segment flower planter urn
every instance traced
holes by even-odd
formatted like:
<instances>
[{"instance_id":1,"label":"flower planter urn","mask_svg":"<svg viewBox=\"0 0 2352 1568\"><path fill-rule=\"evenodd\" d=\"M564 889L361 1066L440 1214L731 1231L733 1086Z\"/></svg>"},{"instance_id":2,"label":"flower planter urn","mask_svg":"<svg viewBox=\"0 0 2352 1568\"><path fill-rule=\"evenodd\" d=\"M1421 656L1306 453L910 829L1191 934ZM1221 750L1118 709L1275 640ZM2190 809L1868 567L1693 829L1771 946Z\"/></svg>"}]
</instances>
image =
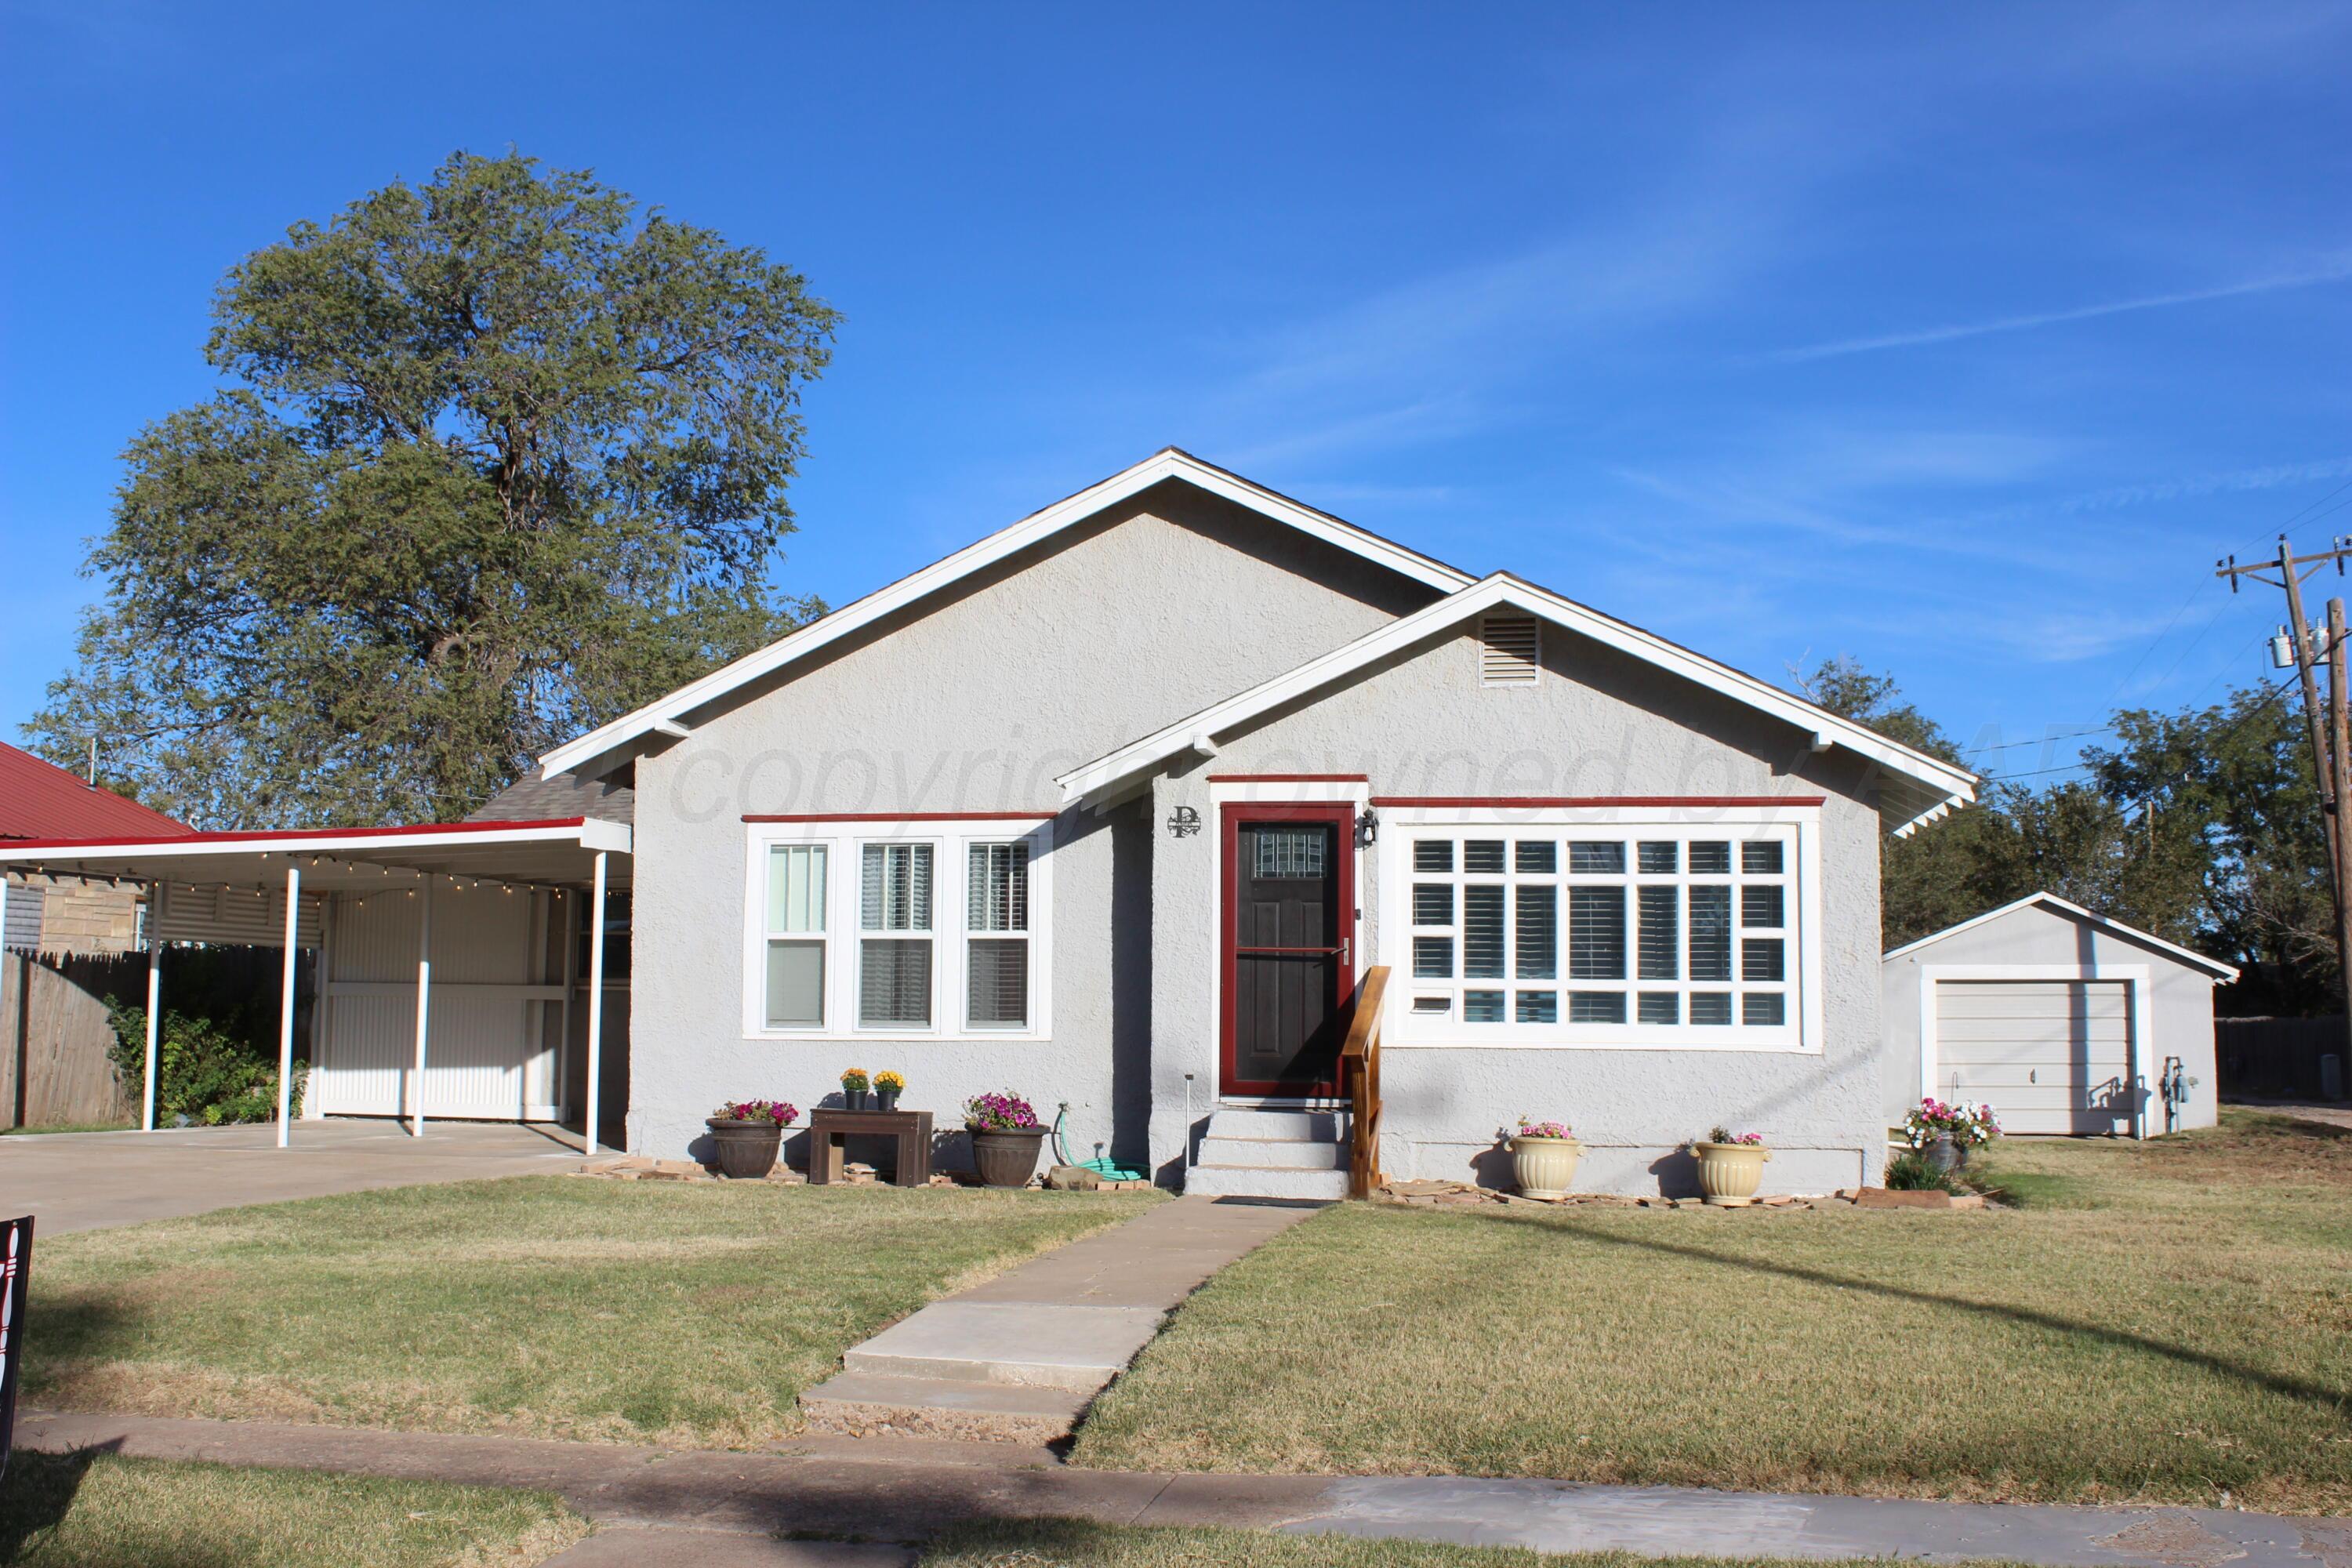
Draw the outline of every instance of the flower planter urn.
<instances>
[{"instance_id":1,"label":"flower planter urn","mask_svg":"<svg viewBox=\"0 0 2352 1568\"><path fill-rule=\"evenodd\" d=\"M897 1110L900 1090L884 1089L875 1091L876 1109L884 1112L891 1112Z\"/></svg>"},{"instance_id":2,"label":"flower planter urn","mask_svg":"<svg viewBox=\"0 0 2352 1568\"><path fill-rule=\"evenodd\" d=\"M1571 1139L1518 1135L1509 1140L1515 1182L1522 1195L1534 1199L1557 1200L1566 1196L1583 1151L1580 1142Z\"/></svg>"},{"instance_id":3,"label":"flower planter urn","mask_svg":"<svg viewBox=\"0 0 2352 1568\"><path fill-rule=\"evenodd\" d=\"M1928 1168L1938 1175L1947 1174L1965 1161L1965 1150L1957 1144L1948 1134L1938 1134L1922 1151L1925 1162Z\"/></svg>"},{"instance_id":4,"label":"flower planter urn","mask_svg":"<svg viewBox=\"0 0 2352 1568\"><path fill-rule=\"evenodd\" d=\"M1034 1173L1046 1130L1041 1127L1029 1130L970 1130L975 1162L983 1184L991 1187L1024 1188Z\"/></svg>"},{"instance_id":5,"label":"flower planter urn","mask_svg":"<svg viewBox=\"0 0 2352 1568\"><path fill-rule=\"evenodd\" d=\"M783 1128L770 1119L742 1120L709 1118L705 1121L714 1142L714 1163L721 1174L730 1178L752 1180L765 1179L777 1163Z\"/></svg>"},{"instance_id":6,"label":"flower planter urn","mask_svg":"<svg viewBox=\"0 0 2352 1568\"><path fill-rule=\"evenodd\" d=\"M1763 1164L1769 1157L1769 1150L1762 1145L1704 1142L1692 1144L1706 1204L1717 1206L1744 1206L1751 1204L1761 1183Z\"/></svg>"},{"instance_id":7,"label":"flower planter urn","mask_svg":"<svg viewBox=\"0 0 2352 1568\"><path fill-rule=\"evenodd\" d=\"M863 1111L866 1110L869 1091L863 1089L844 1089L845 1109L853 1111Z\"/></svg>"}]
</instances>

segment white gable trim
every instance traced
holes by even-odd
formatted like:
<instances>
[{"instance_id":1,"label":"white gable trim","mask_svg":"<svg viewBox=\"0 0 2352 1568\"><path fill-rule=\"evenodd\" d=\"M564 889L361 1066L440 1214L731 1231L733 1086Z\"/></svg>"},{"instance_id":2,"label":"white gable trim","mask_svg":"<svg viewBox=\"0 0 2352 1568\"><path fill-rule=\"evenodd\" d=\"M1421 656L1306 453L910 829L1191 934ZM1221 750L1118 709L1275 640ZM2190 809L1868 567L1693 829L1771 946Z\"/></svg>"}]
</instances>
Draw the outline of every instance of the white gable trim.
<instances>
[{"instance_id":1,"label":"white gable trim","mask_svg":"<svg viewBox=\"0 0 2352 1568\"><path fill-rule=\"evenodd\" d=\"M1888 952L1883 956L1882 963L1892 961L2031 906L2044 907L2126 938L2160 950L2224 983L2237 981L2240 971L2203 954L2099 914L2047 891L2038 891Z\"/></svg>"},{"instance_id":2,"label":"white gable trim","mask_svg":"<svg viewBox=\"0 0 2352 1568\"><path fill-rule=\"evenodd\" d=\"M1501 605L1514 606L1667 670L1807 731L1815 752L1841 745L1927 787L1937 798L1930 807L1895 829L1901 835L1974 798L1975 775L1912 750L1740 671L1499 572L1294 669L1059 777L1065 802L1104 796L1205 738L1211 742L1276 708L1328 686L1388 656Z\"/></svg>"},{"instance_id":3,"label":"white gable trim","mask_svg":"<svg viewBox=\"0 0 2352 1568\"><path fill-rule=\"evenodd\" d=\"M1467 574L1171 447L1029 517L677 689L640 710L555 748L540 759L544 773L563 773L625 747L650 732L674 736L687 733L684 715L917 601L1168 479L1179 479L1428 585L1442 594L1453 593L1474 581Z\"/></svg>"}]
</instances>

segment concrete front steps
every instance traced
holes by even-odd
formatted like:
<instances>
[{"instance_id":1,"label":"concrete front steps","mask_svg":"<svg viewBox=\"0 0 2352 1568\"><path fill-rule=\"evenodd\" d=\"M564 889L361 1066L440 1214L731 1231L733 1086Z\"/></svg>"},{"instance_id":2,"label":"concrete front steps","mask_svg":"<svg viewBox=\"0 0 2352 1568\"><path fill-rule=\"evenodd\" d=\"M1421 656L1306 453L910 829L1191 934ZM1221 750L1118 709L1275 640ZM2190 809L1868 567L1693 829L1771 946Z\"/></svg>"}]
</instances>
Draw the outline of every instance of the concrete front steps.
<instances>
[{"instance_id":1,"label":"concrete front steps","mask_svg":"<svg viewBox=\"0 0 2352 1568\"><path fill-rule=\"evenodd\" d=\"M1343 1111L1257 1110L1227 1107L1212 1113L1185 1181L1188 1194L1336 1201L1347 1198L1350 1115Z\"/></svg>"},{"instance_id":2,"label":"concrete front steps","mask_svg":"<svg viewBox=\"0 0 2352 1568\"><path fill-rule=\"evenodd\" d=\"M1071 1244L947 1300L934 1302L844 1353L844 1372L801 1395L802 1411L813 1429L855 1436L898 1436L1042 1445L1068 1435L1094 1398L1158 1332L1165 1314L1214 1273L1311 1211L1189 1196L1155 1205L1133 1220Z\"/></svg>"}]
</instances>

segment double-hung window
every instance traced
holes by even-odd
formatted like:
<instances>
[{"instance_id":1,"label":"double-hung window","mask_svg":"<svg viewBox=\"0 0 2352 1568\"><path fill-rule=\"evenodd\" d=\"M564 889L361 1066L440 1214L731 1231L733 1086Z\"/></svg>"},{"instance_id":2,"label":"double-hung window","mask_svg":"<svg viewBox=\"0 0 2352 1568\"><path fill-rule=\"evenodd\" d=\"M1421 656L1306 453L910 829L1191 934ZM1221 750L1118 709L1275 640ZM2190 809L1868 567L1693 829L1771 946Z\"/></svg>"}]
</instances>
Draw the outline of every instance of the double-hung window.
<instances>
[{"instance_id":1,"label":"double-hung window","mask_svg":"<svg viewBox=\"0 0 2352 1568\"><path fill-rule=\"evenodd\" d=\"M1541 819L1496 812L1487 821L1398 824L1382 835L1383 948L1394 957L1399 1043L1804 1048L1809 1007L1801 924L1811 917L1802 868L1806 824L1785 819L1703 823Z\"/></svg>"},{"instance_id":2,"label":"double-hung window","mask_svg":"<svg viewBox=\"0 0 2352 1568\"><path fill-rule=\"evenodd\" d=\"M850 1038L863 1036L950 1037L1040 1036L1045 1032L1046 879L1050 827L1020 834L995 821L887 823L851 820L751 825L751 945L747 954L746 1030L756 1035Z\"/></svg>"}]
</instances>

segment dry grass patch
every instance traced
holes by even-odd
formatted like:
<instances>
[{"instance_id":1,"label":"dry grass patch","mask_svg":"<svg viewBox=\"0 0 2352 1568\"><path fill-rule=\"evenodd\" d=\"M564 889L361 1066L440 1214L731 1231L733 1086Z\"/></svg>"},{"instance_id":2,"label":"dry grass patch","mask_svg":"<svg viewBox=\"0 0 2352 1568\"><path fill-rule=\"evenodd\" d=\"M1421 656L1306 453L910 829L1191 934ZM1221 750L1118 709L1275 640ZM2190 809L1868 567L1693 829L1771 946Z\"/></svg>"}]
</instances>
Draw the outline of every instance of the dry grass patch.
<instances>
[{"instance_id":1,"label":"dry grass patch","mask_svg":"<svg viewBox=\"0 0 2352 1568\"><path fill-rule=\"evenodd\" d=\"M831 1373L843 1350L936 1297L1140 1211L1156 1195L624 1183L546 1177L398 1189L251 1208L42 1241L34 1274L25 1388L28 1403L53 1407L725 1447L757 1445L797 1431L797 1393Z\"/></svg>"},{"instance_id":2,"label":"dry grass patch","mask_svg":"<svg viewBox=\"0 0 2352 1568\"><path fill-rule=\"evenodd\" d=\"M1294 1229L1215 1279L1097 1406L1080 1436L1077 1461L1097 1467L1487 1475L1979 1499L2217 1502L2293 1511L2352 1512L2352 1136L2278 1118L2232 1112L2222 1128L2149 1143L2009 1142L1991 1162L2036 1206L1975 1213L1338 1208Z\"/></svg>"},{"instance_id":3,"label":"dry grass patch","mask_svg":"<svg viewBox=\"0 0 2352 1568\"><path fill-rule=\"evenodd\" d=\"M0 1481L0 1561L33 1568L129 1568L135 1564L171 1564L173 1568L529 1568L587 1536L589 1526L551 1494L283 1470L131 1459L100 1454L52 1455L18 1451Z\"/></svg>"}]
</instances>

